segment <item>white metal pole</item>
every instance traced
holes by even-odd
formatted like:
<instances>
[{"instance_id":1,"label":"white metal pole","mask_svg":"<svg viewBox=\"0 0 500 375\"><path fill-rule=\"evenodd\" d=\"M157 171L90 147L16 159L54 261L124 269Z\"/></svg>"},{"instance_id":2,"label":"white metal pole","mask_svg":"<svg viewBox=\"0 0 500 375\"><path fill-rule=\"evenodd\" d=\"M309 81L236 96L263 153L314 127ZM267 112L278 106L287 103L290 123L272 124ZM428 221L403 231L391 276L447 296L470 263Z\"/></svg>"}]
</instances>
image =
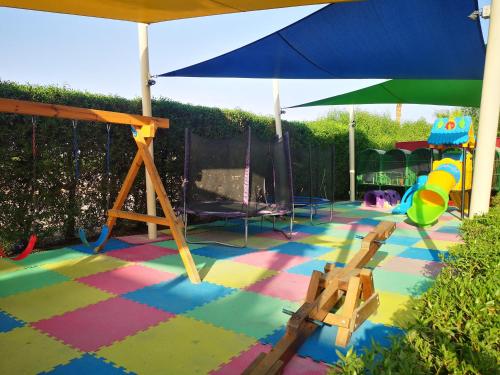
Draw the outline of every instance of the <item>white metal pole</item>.
<instances>
[{"instance_id":1,"label":"white metal pole","mask_svg":"<svg viewBox=\"0 0 500 375\"><path fill-rule=\"evenodd\" d=\"M277 79L273 79L273 99L274 103L275 125L275 130L278 137L279 138L283 137L282 136L281 111L280 101L279 90L279 80Z\"/></svg>"},{"instance_id":2,"label":"white metal pole","mask_svg":"<svg viewBox=\"0 0 500 375\"><path fill-rule=\"evenodd\" d=\"M471 196L470 217L488 212L489 208L494 162L495 149L500 109L500 0L492 0L485 66L483 82L479 124L477 139L477 145L475 157L473 179L473 187Z\"/></svg>"},{"instance_id":3,"label":"white metal pole","mask_svg":"<svg viewBox=\"0 0 500 375\"><path fill-rule=\"evenodd\" d=\"M350 192L350 201L355 201L355 187L356 189L355 182L355 116L354 107L352 104L349 108L349 170Z\"/></svg>"},{"instance_id":4,"label":"white metal pole","mask_svg":"<svg viewBox=\"0 0 500 375\"><path fill-rule=\"evenodd\" d=\"M149 66L148 25L143 23L138 23L139 56L140 60L140 76L142 96L142 111L144 116L152 116L151 90L149 82L150 78ZM149 215L156 216L156 194L149 174L146 171L146 187L147 209L147 214ZM157 225L153 223L148 223L148 235L149 239L157 239ZM153 142L150 143L149 151L154 159L154 153Z\"/></svg>"}]
</instances>

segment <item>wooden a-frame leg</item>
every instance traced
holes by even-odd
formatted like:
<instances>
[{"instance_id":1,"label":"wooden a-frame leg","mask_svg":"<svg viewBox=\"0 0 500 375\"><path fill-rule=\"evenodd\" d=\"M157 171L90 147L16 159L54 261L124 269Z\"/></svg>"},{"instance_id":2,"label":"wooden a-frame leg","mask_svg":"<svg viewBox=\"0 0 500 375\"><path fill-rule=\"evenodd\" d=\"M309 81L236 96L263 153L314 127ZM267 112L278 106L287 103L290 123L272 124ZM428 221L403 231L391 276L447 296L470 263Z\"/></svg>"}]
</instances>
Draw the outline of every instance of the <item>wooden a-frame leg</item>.
<instances>
[{"instance_id":1,"label":"wooden a-frame leg","mask_svg":"<svg viewBox=\"0 0 500 375\"><path fill-rule=\"evenodd\" d=\"M171 205L157 169L151 156L148 149L149 142L140 136L135 136L135 140L143 161L154 187L166 219L167 219L170 229L189 278L194 283L200 283L201 281L199 274L182 232L182 227L179 222Z\"/></svg>"},{"instance_id":2,"label":"wooden a-frame leg","mask_svg":"<svg viewBox=\"0 0 500 375\"><path fill-rule=\"evenodd\" d=\"M138 150L134 158L124 181L117 197L114 203L112 208L116 210L120 210L125 202L136 178L139 171L143 163L143 160L140 151ZM106 239L100 246L95 249L95 252L98 252L103 249L106 244L111 237L113 227L116 223L117 218L109 215L106 224L108 228L108 235ZM147 146L151 143L152 139L147 141Z\"/></svg>"},{"instance_id":3,"label":"wooden a-frame leg","mask_svg":"<svg viewBox=\"0 0 500 375\"><path fill-rule=\"evenodd\" d=\"M349 328L340 327L339 326L335 344L342 347L345 347L349 341L353 330L354 322L352 318L355 310L360 304L360 297L361 281L359 277L354 276L349 279L348 287L345 300L342 309L342 316L351 319L351 324Z\"/></svg>"}]
</instances>

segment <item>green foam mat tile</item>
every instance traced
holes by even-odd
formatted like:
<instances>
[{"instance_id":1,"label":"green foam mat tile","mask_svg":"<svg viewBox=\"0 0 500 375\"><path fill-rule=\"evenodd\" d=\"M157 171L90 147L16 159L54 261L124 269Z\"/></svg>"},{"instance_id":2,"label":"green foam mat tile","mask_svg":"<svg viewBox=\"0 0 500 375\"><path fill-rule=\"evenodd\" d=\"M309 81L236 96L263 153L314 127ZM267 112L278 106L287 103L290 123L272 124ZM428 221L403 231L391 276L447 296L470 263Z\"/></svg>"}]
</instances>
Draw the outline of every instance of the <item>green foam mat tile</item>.
<instances>
[{"instance_id":1,"label":"green foam mat tile","mask_svg":"<svg viewBox=\"0 0 500 375\"><path fill-rule=\"evenodd\" d=\"M29 268L27 269L22 269L12 272L0 274L0 297L4 297L31 290L67 281L70 278L52 271L40 268Z\"/></svg>"}]
</instances>

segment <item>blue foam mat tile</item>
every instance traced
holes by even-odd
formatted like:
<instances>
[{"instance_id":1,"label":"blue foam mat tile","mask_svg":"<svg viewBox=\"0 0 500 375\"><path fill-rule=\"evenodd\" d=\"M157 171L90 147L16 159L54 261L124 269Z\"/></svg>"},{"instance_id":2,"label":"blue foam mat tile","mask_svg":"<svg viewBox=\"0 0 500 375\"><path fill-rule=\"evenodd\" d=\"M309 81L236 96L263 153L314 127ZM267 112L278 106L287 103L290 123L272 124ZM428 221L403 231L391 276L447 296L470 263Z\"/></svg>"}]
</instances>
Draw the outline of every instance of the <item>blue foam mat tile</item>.
<instances>
[{"instance_id":1,"label":"blue foam mat tile","mask_svg":"<svg viewBox=\"0 0 500 375\"><path fill-rule=\"evenodd\" d=\"M0 311L0 333L4 333L12 330L16 328L24 326L25 323L19 320L2 311Z\"/></svg>"},{"instance_id":2,"label":"blue foam mat tile","mask_svg":"<svg viewBox=\"0 0 500 375\"><path fill-rule=\"evenodd\" d=\"M268 250L273 251L277 251L277 252L294 256L300 256L312 258L319 257L333 250L331 247L295 242L288 242L271 248Z\"/></svg>"},{"instance_id":3,"label":"blue foam mat tile","mask_svg":"<svg viewBox=\"0 0 500 375\"><path fill-rule=\"evenodd\" d=\"M324 227L314 226L302 224L294 224L293 229L295 231L310 234L322 234L326 233L328 229Z\"/></svg>"},{"instance_id":4,"label":"blue foam mat tile","mask_svg":"<svg viewBox=\"0 0 500 375\"><path fill-rule=\"evenodd\" d=\"M371 218L364 218L357 221L357 224L362 225L370 225L374 226L378 225L381 221L382 220L378 220Z\"/></svg>"},{"instance_id":5,"label":"blue foam mat tile","mask_svg":"<svg viewBox=\"0 0 500 375\"><path fill-rule=\"evenodd\" d=\"M67 364L58 366L51 371L42 373L43 374L63 375L70 374L96 374L109 375L134 374L130 372L126 371L92 355L88 354L84 354L83 356L72 360L72 361Z\"/></svg>"},{"instance_id":6,"label":"blue foam mat tile","mask_svg":"<svg viewBox=\"0 0 500 375\"><path fill-rule=\"evenodd\" d=\"M196 285L192 283L186 277L182 276L175 279L143 288L139 290L125 294L122 297L166 311L171 313L180 314L192 309L228 295L236 290L207 282L203 282Z\"/></svg>"},{"instance_id":7,"label":"blue foam mat tile","mask_svg":"<svg viewBox=\"0 0 500 375\"><path fill-rule=\"evenodd\" d=\"M409 247L398 255L400 257L427 261L431 261L442 262L442 258L447 259L449 255L448 252L430 249L417 248Z\"/></svg>"},{"instance_id":8,"label":"blue foam mat tile","mask_svg":"<svg viewBox=\"0 0 500 375\"><path fill-rule=\"evenodd\" d=\"M303 275L307 276L311 276L312 272L315 270L322 272L324 272L324 266L329 262L322 260L313 259L313 260L298 265L286 270L286 272L290 273ZM335 267L344 267L345 263L335 262Z\"/></svg>"},{"instance_id":9,"label":"blue foam mat tile","mask_svg":"<svg viewBox=\"0 0 500 375\"><path fill-rule=\"evenodd\" d=\"M437 229L436 232L442 233L459 234L459 227L453 226L442 226L442 227Z\"/></svg>"},{"instance_id":10,"label":"blue foam mat tile","mask_svg":"<svg viewBox=\"0 0 500 375\"><path fill-rule=\"evenodd\" d=\"M248 235L252 235L269 232L272 231L272 228L267 226L262 226L259 224L250 224L248 227ZM224 230L237 233L242 233L240 234L244 235L244 225L234 225L230 226L226 227L228 228L224 228Z\"/></svg>"},{"instance_id":11,"label":"blue foam mat tile","mask_svg":"<svg viewBox=\"0 0 500 375\"><path fill-rule=\"evenodd\" d=\"M375 324L369 321L365 321L353 334L348 346L349 347L343 348L334 345L338 329L337 327L333 326L330 327L326 326L316 330L313 334L301 347L298 352L299 356L309 357L317 361L333 364L337 362L339 358L336 352L338 350L345 354L352 345L355 351L359 353L366 349L371 348L372 344L372 340L382 346L387 347L391 344L390 335L400 335L405 332L398 328L379 324Z\"/></svg>"},{"instance_id":12,"label":"blue foam mat tile","mask_svg":"<svg viewBox=\"0 0 500 375\"><path fill-rule=\"evenodd\" d=\"M123 249L128 248L132 246L137 246L117 239L112 238L107 242L105 246L100 252L101 253L105 253L109 251ZM88 254L94 254L94 250L82 244L78 245L70 246L70 248L74 249L74 250Z\"/></svg>"},{"instance_id":13,"label":"blue foam mat tile","mask_svg":"<svg viewBox=\"0 0 500 375\"><path fill-rule=\"evenodd\" d=\"M207 245L196 249L191 250L191 253L202 256L220 260L233 258L239 256L255 252L259 250L247 247L248 248L236 248L224 246L211 245Z\"/></svg>"},{"instance_id":14,"label":"blue foam mat tile","mask_svg":"<svg viewBox=\"0 0 500 375\"><path fill-rule=\"evenodd\" d=\"M391 244L403 246L411 246L417 243L422 240L422 239L423 238L392 235L392 236L387 239L386 242L387 244Z\"/></svg>"}]
</instances>

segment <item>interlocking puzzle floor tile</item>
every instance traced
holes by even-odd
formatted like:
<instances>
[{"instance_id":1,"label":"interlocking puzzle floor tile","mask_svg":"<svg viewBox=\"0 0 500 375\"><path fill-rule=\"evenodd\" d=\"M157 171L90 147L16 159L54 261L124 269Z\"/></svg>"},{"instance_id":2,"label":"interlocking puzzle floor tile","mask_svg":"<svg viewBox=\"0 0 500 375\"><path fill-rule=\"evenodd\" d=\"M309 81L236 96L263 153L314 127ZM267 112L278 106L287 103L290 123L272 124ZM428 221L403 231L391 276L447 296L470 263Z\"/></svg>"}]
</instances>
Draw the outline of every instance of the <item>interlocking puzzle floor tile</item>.
<instances>
[{"instance_id":1,"label":"interlocking puzzle floor tile","mask_svg":"<svg viewBox=\"0 0 500 375\"><path fill-rule=\"evenodd\" d=\"M149 239L148 235L146 234L131 235L127 236L118 237L117 239L126 243L134 245L147 244L152 243L169 240L173 238L172 237L164 233L158 232L158 235L156 239Z\"/></svg>"},{"instance_id":2,"label":"interlocking puzzle floor tile","mask_svg":"<svg viewBox=\"0 0 500 375\"><path fill-rule=\"evenodd\" d=\"M165 240L167 241L163 241L154 243L155 246L165 247L170 249L177 250L177 246L174 240ZM188 247L192 250L201 247L205 246L205 245L188 243Z\"/></svg>"},{"instance_id":3,"label":"interlocking puzzle floor tile","mask_svg":"<svg viewBox=\"0 0 500 375\"><path fill-rule=\"evenodd\" d=\"M34 327L47 333L51 336L61 340L75 348L85 351L96 351L103 346L107 346L130 335L166 320L175 315L122 298L116 297L49 319L40 321L33 324Z\"/></svg>"},{"instance_id":4,"label":"interlocking puzzle floor tile","mask_svg":"<svg viewBox=\"0 0 500 375\"><path fill-rule=\"evenodd\" d=\"M276 274L276 271L271 270L242 263L229 261L218 261L213 265L203 277L203 280L209 282L231 288L244 288L259 281L267 278Z\"/></svg>"},{"instance_id":5,"label":"interlocking puzzle floor tile","mask_svg":"<svg viewBox=\"0 0 500 375\"><path fill-rule=\"evenodd\" d=\"M414 228L410 229L400 228L396 228L396 229L393 234L395 236L417 238L420 240L427 238L430 233L434 233L431 231Z\"/></svg>"},{"instance_id":6,"label":"interlocking puzzle floor tile","mask_svg":"<svg viewBox=\"0 0 500 375\"><path fill-rule=\"evenodd\" d=\"M59 375L75 374L110 375L124 375L128 373L124 370L105 361L90 354L84 354L83 356L72 360L72 361L67 364L59 366L49 372L45 372L42 374Z\"/></svg>"},{"instance_id":7,"label":"interlocking puzzle floor tile","mask_svg":"<svg viewBox=\"0 0 500 375\"><path fill-rule=\"evenodd\" d=\"M359 248L358 243L362 242L351 239L339 238L329 234L323 234L321 235L315 235L302 239L297 240L296 242L300 243L313 245L327 247L331 250L334 248L349 246L352 244L355 244L355 248Z\"/></svg>"},{"instance_id":8,"label":"interlocking puzzle floor tile","mask_svg":"<svg viewBox=\"0 0 500 375\"><path fill-rule=\"evenodd\" d=\"M123 260L129 262L142 262L152 260L168 255L174 255L179 254L177 250L167 248L158 246L151 244L144 244L130 247L125 249L114 250L107 253L106 255Z\"/></svg>"},{"instance_id":9,"label":"interlocking puzzle floor tile","mask_svg":"<svg viewBox=\"0 0 500 375\"><path fill-rule=\"evenodd\" d=\"M109 251L120 249L124 249L129 247L132 246L128 243L114 238L111 238L106 244L104 248L99 252L101 253L105 253ZM93 253L94 255L94 249L81 244L82 245L77 245L71 246L71 248L80 252L92 255Z\"/></svg>"},{"instance_id":10,"label":"interlocking puzzle floor tile","mask_svg":"<svg viewBox=\"0 0 500 375\"><path fill-rule=\"evenodd\" d=\"M462 242L460 241L449 241L437 240L429 239L425 239L411 245L407 245L416 248L420 248L432 250L436 250L447 251L449 247L456 245L456 244Z\"/></svg>"},{"instance_id":11,"label":"interlocking puzzle floor tile","mask_svg":"<svg viewBox=\"0 0 500 375\"><path fill-rule=\"evenodd\" d=\"M352 259L355 256L356 252L354 251L343 249L335 249L335 250L327 252L317 258L320 260L324 260L331 263L346 263Z\"/></svg>"},{"instance_id":12,"label":"interlocking puzzle floor tile","mask_svg":"<svg viewBox=\"0 0 500 375\"><path fill-rule=\"evenodd\" d=\"M379 268L375 268L373 271L373 277L376 291L387 291L405 295L418 296L427 290L433 284L433 279L427 277L389 271Z\"/></svg>"},{"instance_id":13,"label":"interlocking puzzle floor tile","mask_svg":"<svg viewBox=\"0 0 500 375\"><path fill-rule=\"evenodd\" d=\"M424 276L433 278L437 276L441 270L444 265L443 263L439 262L399 257L394 257L386 262L380 266L381 268L389 271L400 272L404 273Z\"/></svg>"},{"instance_id":14,"label":"interlocking puzzle floor tile","mask_svg":"<svg viewBox=\"0 0 500 375\"><path fill-rule=\"evenodd\" d=\"M456 243L462 243L463 241L459 233L452 233L433 231L434 232L429 232L427 235L427 239L434 241L438 240L440 241L444 241Z\"/></svg>"},{"instance_id":15,"label":"interlocking puzzle floor tile","mask_svg":"<svg viewBox=\"0 0 500 375\"><path fill-rule=\"evenodd\" d=\"M310 276L307 276L283 272L276 275L256 283L248 287L247 290L269 296L292 301L300 302L304 300L306 295L310 279Z\"/></svg>"},{"instance_id":16,"label":"interlocking puzzle floor tile","mask_svg":"<svg viewBox=\"0 0 500 375\"><path fill-rule=\"evenodd\" d=\"M139 373L160 374L205 374L216 368L222 363L228 362L232 358L252 345L256 341L251 338L182 316L178 316L165 322L99 351L98 355L120 364L128 370Z\"/></svg>"},{"instance_id":17,"label":"interlocking puzzle floor tile","mask_svg":"<svg viewBox=\"0 0 500 375\"><path fill-rule=\"evenodd\" d=\"M23 269L17 265L12 261L0 258L0 275L4 273L7 273Z\"/></svg>"},{"instance_id":18,"label":"interlocking puzzle floor tile","mask_svg":"<svg viewBox=\"0 0 500 375\"><path fill-rule=\"evenodd\" d=\"M188 312L187 315L196 319L208 322L220 327L244 334L251 337L260 338L269 334L282 325L286 323L289 317L282 313L283 306L294 311L298 309L299 304L250 292L243 291L239 291L232 294Z\"/></svg>"},{"instance_id":19,"label":"interlocking puzzle floor tile","mask_svg":"<svg viewBox=\"0 0 500 375\"><path fill-rule=\"evenodd\" d=\"M186 275L186 271L180 255L174 255L164 256L150 261L142 262L141 265L156 269L162 271L179 275ZM199 272L201 277L216 261L215 259L205 257L192 254L193 260Z\"/></svg>"},{"instance_id":20,"label":"interlocking puzzle floor tile","mask_svg":"<svg viewBox=\"0 0 500 375\"><path fill-rule=\"evenodd\" d=\"M391 326L404 327L415 318L410 307L411 297L406 295L383 291L378 291L380 301L380 305L375 313L370 316L369 318L371 322Z\"/></svg>"},{"instance_id":21,"label":"interlocking puzzle floor tile","mask_svg":"<svg viewBox=\"0 0 500 375\"><path fill-rule=\"evenodd\" d=\"M314 226L303 224L296 224L298 225L294 225L294 230L297 231L304 233L307 233L312 235L323 234L327 231L327 228L326 228L322 226Z\"/></svg>"},{"instance_id":22,"label":"interlocking puzzle floor tile","mask_svg":"<svg viewBox=\"0 0 500 375\"><path fill-rule=\"evenodd\" d=\"M193 284L185 277L180 277L163 283L153 285L124 295L125 298L141 303L169 312L180 314L192 309L225 296L233 292L235 290L207 282L203 282L200 284Z\"/></svg>"},{"instance_id":23,"label":"interlocking puzzle floor tile","mask_svg":"<svg viewBox=\"0 0 500 375\"><path fill-rule=\"evenodd\" d=\"M269 345L263 345L258 343L234 359L228 364L215 371L210 373L212 375L228 375L241 374L254 360L260 353L267 353L273 348ZM286 375L324 375L328 373L329 368L326 364L312 361L311 359L294 356L286 366L281 374Z\"/></svg>"},{"instance_id":24,"label":"interlocking puzzle floor tile","mask_svg":"<svg viewBox=\"0 0 500 375\"><path fill-rule=\"evenodd\" d=\"M338 329L336 326L324 326L313 333L300 348L298 351L298 356L309 357L317 361L333 364L339 360L336 350L338 350L342 353L346 353L349 347L345 348L335 346L335 340ZM404 331L399 328L380 324L375 324L369 321L365 321L353 334L349 346L353 346L356 352L361 353L363 349L370 348L372 339L379 344L387 347L390 343L390 335L401 335ZM269 336L259 341L266 344L270 344L274 346L283 336L286 328L282 327Z\"/></svg>"},{"instance_id":25,"label":"interlocking puzzle floor tile","mask_svg":"<svg viewBox=\"0 0 500 375\"><path fill-rule=\"evenodd\" d=\"M400 236L396 235L393 235L386 240L386 244L390 244L404 246L410 246L414 245L420 241L421 241L421 238L413 237Z\"/></svg>"},{"instance_id":26,"label":"interlocking puzzle floor tile","mask_svg":"<svg viewBox=\"0 0 500 375\"><path fill-rule=\"evenodd\" d=\"M283 240L283 233L275 231L269 231L267 232L261 233L254 235L257 237L272 239L279 240ZM306 238L312 235L309 233L300 232L294 231L291 236L293 241L297 241L297 240Z\"/></svg>"},{"instance_id":27,"label":"interlocking puzzle floor tile","mask_svg":"<svg viewBox=\"0 0 500 375\"><path fill-rule=\"evenodd\" d=\"M110 298L112 295L91 287L82 284L74 281L65 282L21 293L0 299L0 308L10 314L27 322L32 322L62 314L72 310Z\"/></svg>"},{"instance_id":28,"label":"interlocking puzzle floor tile","mask_svg":"<svg viewBox=\"0 0 500 375\"><path fill-rule=\"evenodd\" d=\"M25 324L23 322L16 319L6 313L2 311L0 311L0 333L5 332L7 332L15 328L21 327Z\"/></svg>"},{"instance_id":29,"label":"interlocking puzzle floor tile","mask_svg":"<svg viewBox=\"0 0 500 375\"><path fill-rule=\"evenodd\" d=\"M85 255L81 253L77 252L72 249L68 248L64 248L60 249L54 250L49 250L35 253L20 261L17 261L16 264L26 268L40 266L45 264L58 262L66 260L83 258Z\"/></svg>"},{"instance_id":30,"label":"interlocking puzzle floor tile","mask_svg":"<svg viewBox=\"0 0 500 375\"><path fill-rule=\"evenodd\" d=\"M252 253L258 253L260 250L249 248L235 248L224 246L211 245L208 245L192 250L192 254L211 258L216 259L228 259L239 256Z\"/></svg>"},{"instance_id":31,"label":"interlocking puzzle floor tile","mask_svg":"<svg viewBox=\"0 0 500 375\"><path fill-rule=\"evenodd\" d=\"M19 293L63 282L69 279L68 277L51 271L40 268L31 268L27 269L21 269L14 272L0 273L0 297L5 297Z\"/></svg>"},{"instance_id":32,"label":"interlocking puzzle floor tile","mask_svg":"<svg viewBox=\"0 0 500 375\"><path fill-rule=\"evenodd\" d=\"M358 224L359 222L357 223L347 224L338 228L340 230L346 230L354 233L361 234L365 234L371 232L376 227L372 225Z\"/></svg>"},{"instance_id":33,"label":"interlocking puzzle floor tile","mask_svg":"<svg viewBox=\"0 0 500 375\"><path fill-rule=\"evenodd\" d=\"M36 374L41 372L50 370L57 365L65 363L76 357L81 356L79 352L27 326L15 329L6 333L0 333L0 347L2 359L0 362L0 374Z\"/></svg>"},{"instance_id":34,"label":"interlocking puzzle floor tile","mask_svg":"<svg viewBox=\"0 0 500 375\"><path fill-rule=\"evenodd\" d=\"M282 239L265 238L254 236L248 237L248 247L261 250L264 249L268 249L274 246L277 246L281 244L287 243L288 241L284 235L282 235ZM225 241L233 245L242 245L242 240L236 240L232 241Z\"/></svg>"},{"instance_id":35,"label":"interlocking puzzle floor tile","mask_svg":"<svg viewBox=\"0 0 500 375\"><path fill-rule=\"evenodd\" d=\"M77 281L114 294L122 294L130 292L152 285L176 278L177 275L138 265L129 265L121 268L88 276L83 278L77 279Z\"/></svg>"},{"instance_id":36,"label":"interlocking puzzle floor tile","mask_svg":"<svg viewBox=\"0 0 500 375\"><path fill-rule=\"evenodd\" d=\"M316 270L324 273L324 267L328 262L324 260L313 259L313 260L291 268L285 272L295 274L311 277L313 271ZM335 266L339 267L343 267L346 265L343 263L335 263Z\"/></svg>"},{"instance_id":37,"label":"interlocking puzzle floor tile","mask_svg":"<svg viewBox=\"0 0 500 375\"><path fill-rule=\"evenodd\" d=\"M401 253L400 252L399 257L429 261L440 262L448 256L448 252L442 251L419 248L409 247Z\"/></svg>"},{"instance_id":38,"label":"interlocking puzzle floor tile","mask_svg":"<svg viewBox=\"0 0 500 375\"><path fill-rule=\"evenodd\" d=\"M281 245L270 248L270 250L294 256L300 256L312 258L318 257L331 251L331 247L312 245L307 243L295 242L289 242Z\"/></svg>"},{"instance_id":39,"label":"interlocking puzzle floor tile","mask_svg":"<svg viewBox=\"0 0 500 375\"><path fill-rule=\"evenodd\" d=\"M444 233L455 234L459 234L459 232L458 227L454 226L445 225L434 231L437 233Z\"/></svg>"},{"instance_id":40,"label":"interlocking puzzle floor tile","mask_svg":"<svg viewBox=\"0 0 500 375\"><path fill-rule=\"evenodd\" d=\"M239 262L269 269L280 271L285 270L298 265L309 261L311 259L306 257L289 255L274 251L260 251L239 256L231 259L231 260L235 262Z\"/></svg>"},{"instance_id":41,"label":"interlocking puzzle floor tile","mask_svg":"<svg viewBox=\"0 0 500 375\"><path fill-rule=\"evenodd\" d=\"M44 264L42 267L74 279L83 277L98 273L107 271L125 266L127 263L118 259L104 255L89 255L88 257L72 259L55 263Z\"/></svg>"}]
</instances>

